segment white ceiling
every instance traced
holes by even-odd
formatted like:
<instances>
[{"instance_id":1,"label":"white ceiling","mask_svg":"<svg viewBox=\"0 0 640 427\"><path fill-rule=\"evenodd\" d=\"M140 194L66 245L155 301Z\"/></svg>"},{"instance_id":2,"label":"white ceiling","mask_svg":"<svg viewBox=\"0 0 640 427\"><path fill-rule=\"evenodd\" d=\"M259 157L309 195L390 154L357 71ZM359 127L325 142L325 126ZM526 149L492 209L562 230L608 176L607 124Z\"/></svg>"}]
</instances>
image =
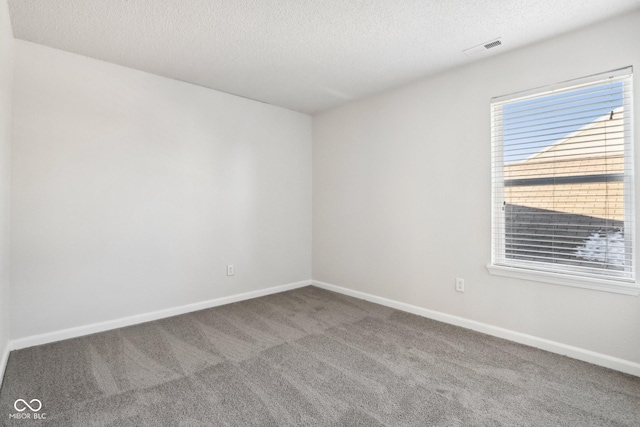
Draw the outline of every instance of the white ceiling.
<instances>
[{"instance_id":1,"label":"white ceiling","mask_svg":"<svg viewBox=\"0 0 640 427\"><path fill-rule=\"evenodd\" d=\"M467 58L461 51L501 36L504 45L484 54L493 55L609 18L640 7L640 0L9 0L14 37L29 41L307 113L315 113L482 57Z\"/></svg>"}]
</instances>

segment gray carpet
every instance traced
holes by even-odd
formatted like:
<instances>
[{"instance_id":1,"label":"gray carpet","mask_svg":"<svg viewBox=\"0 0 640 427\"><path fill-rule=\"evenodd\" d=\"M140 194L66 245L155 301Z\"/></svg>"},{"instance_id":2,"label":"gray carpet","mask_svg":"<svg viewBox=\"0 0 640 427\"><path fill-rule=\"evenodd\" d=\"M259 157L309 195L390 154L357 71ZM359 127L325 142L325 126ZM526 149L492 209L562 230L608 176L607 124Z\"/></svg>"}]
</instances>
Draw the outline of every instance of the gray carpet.
<instances>
[{"instance_id":1,"label":"gray carpet","mask_svg":"<svg viewBox=\"0 0 640 427\"><path fill-rule=\"evenodd\" d=\"M290 426L311 425L334 426L465 426L480 425L593 426L640 425L640 378L621 373L308 286L301 289L116 330L12 352L0 394L1 425L110 426ZM42 400L46 421L10 419L17 398Z\"/></svg>"}]
</instances>

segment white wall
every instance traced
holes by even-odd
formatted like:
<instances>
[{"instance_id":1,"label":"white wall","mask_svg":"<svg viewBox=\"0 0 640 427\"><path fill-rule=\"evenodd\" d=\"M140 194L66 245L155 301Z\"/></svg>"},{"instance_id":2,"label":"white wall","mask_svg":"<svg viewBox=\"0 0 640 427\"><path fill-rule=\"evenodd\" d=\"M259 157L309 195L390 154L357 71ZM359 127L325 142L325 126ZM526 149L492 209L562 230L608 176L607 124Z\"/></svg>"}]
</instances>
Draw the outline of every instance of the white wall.
<instances>
[{"instance_id":1,"label":"white wall","mask_svg":"<svg viewBox=\"0 0 640 427\"><path fill-rule=\"evenodd\" d=\"M10 334L9 322L10 305L9 292L10 288L9 259L9 198L10 164L11 115L12 107L13 48L14 42L7 3L5 0L0 0L0 7L0 384L6 362L5 358L8 354L8 345Z\"/></svg>"},{"instance_id":2,"label":"white wall","mask_svg":"<svg viewBox=\"0 0 640 427\"><path fill-rule=\"evenodd\" d=\"M15 55L12 196L12 335L14 339L114 319L309 279L311 274L311 118L307 115L22 41L15 40ZM226 263L235 265L235 277L226 277Z\"/></svg>"},{"instance_id":3,"label":"white wall","mask_svg":"<svg viewBox=\"0 0 640 427\"><path fill-rule=\"evenodd\" d=\"M640 298L636 297L493 276L485 268L490 261L490 98L634 64L637 78L640 73L640 12L636 12L580 31L491 58L315 116L313 122L313 279L492 325L639 363L640 359ZM636 142L640 134L640 89L636 86ZM454 277L466 278L466 293L454 292ZM636 153L636 164L640 166L640 146Z\"/></svg>"}]
</instances>

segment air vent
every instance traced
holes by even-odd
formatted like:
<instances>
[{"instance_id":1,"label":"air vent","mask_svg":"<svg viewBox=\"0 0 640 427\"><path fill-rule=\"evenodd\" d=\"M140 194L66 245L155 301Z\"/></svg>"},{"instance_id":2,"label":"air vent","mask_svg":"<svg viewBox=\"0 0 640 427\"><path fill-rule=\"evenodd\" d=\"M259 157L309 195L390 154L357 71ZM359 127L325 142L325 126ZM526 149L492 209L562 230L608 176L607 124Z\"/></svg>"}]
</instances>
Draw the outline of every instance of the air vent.
<instances>
[{"instance_id":1,"label":"air vent","mask_svg":"<svg viewBox=\"0 0 640 427\"><path fill-rule=\"evenodd\" d=\"M503 43L499 40L497 40L484 44L484 48L486 49L490 49L501 45Z\"/></svg>"},{"instance_id":2,"label":"air vent","mask_svg":"<svg viewBox=\"0 0 640 427\"><path fill-rule=\"evenodd\" d=\"M471 57L485 52L488 50L502 45L502 40L499 38L481 44L470 48L463 51L467 56Z\"/></svg>"}]
</instances>

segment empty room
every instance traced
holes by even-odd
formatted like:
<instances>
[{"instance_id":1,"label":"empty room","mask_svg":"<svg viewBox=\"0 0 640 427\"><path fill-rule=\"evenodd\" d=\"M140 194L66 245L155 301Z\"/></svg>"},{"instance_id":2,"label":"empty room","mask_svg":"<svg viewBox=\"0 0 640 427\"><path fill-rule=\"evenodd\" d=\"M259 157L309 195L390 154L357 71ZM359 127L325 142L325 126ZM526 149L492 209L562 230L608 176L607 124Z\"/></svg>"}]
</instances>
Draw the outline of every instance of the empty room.
<instances>
[{"instance_id":1,"label":"empty room","mask_svg":"<svg viewBox=\"0 0 640 427\"><path fill-rule=\"evenodd\" d=\"M640 0L435 1L143 0L0 0L0 426L640 426L640 282L637 277L640 185L634 170L640 170Z\"/></svg>"}]
</instances>

